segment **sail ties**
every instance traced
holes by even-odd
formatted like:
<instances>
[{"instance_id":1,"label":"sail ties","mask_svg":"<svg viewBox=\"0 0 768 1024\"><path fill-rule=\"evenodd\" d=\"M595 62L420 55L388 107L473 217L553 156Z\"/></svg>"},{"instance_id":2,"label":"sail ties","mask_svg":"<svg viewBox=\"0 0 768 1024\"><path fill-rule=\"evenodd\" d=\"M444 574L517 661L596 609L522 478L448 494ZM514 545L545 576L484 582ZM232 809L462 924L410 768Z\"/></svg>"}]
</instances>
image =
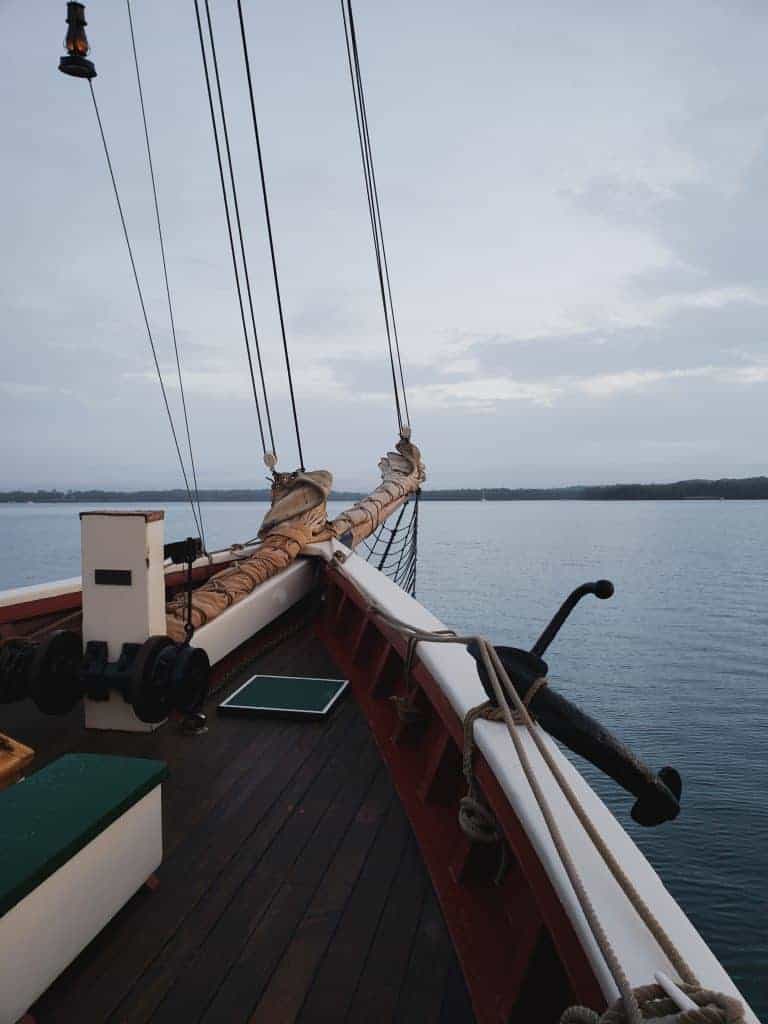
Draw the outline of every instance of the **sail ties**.
<instances>
[{"instance_id":1,"label":"sail ties","mask_svg":"<svg viewBox=\"0 0 768 1024\"><path fill-rule=\"evenodd\" d=\"M401 437L394 452L390 452L378 462L383 480L370 495L359 501L335 519L332 524L333 533L341 542L354 549L360 542L375 532L379 525L412 495L417 493L426 478L426 471L419 449L411 441Z\"/></svg>"},{"instance_id":2,"label":"sail ties","mask_svg":"<svg viewBox=\"0 0 768 1024\"><path fill-rule=\"evenodd\" d=\"M254 554L237 562L218 573L192 593L190 620L196 629L215 619L233 605L241 601L268 580L288 567L308 544L330 537L326 504L333 480L330 472L323 470L275 474L271 507L259 531L260 545ZM168 635L177 640L183 637L184 622L187 612L185 595L177 595L166 606L166 628Z\"/></svg>"},{"instance_id":3,"label":"sail ties","mask_svg":"<svg viewBox=\"0 0 768 1024\"><path fill-rule=\"evenodd\" d=\"M417 490L426 476L419 449L401 438L393 451L379 461L383 481L371 494L331 522L327 519L327 502L333 482L332 474L325 470L274 474L271 506L259 530L260 543L257 551L216 574L194 591L192 597L191 622L195 629L211 621L290 565L309 544L336 538L353 547L372 532ZM166 609L168 635L175 639L182 639L187 611L185 595L179 595L169 602Z\"/></svg>"}]
</instances>

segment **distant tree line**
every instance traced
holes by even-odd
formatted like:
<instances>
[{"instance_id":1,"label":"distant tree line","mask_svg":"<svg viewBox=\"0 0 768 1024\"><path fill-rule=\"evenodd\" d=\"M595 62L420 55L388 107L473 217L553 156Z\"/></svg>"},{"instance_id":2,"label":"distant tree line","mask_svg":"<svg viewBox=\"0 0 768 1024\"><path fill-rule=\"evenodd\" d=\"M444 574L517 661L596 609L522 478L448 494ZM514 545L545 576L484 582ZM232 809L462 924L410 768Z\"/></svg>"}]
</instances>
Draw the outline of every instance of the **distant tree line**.
<instances>
[{"instance_id":1,"label":"distant tree line","mask_svg":"<svg viewBox=\"0 0 768 1024\"><path fill-rule=\"evenodd\" d=\"M112 490L70 490L64 491L54 490L18 491L0 492L0 502L69 503L108 502L131 503L188 502L189 498L185 489L124 491ZM270 500L270 491L266 488L260 489L211 489L198 491L200 502L257 502ZM333 500L356 500L363 496L362 492L338 491L333 494Z\"/></svg>"},{"instance_id":2,"label":"distant tree line","mask_svg":"<svg viewBox=\"0 0 768 1024\"><path fill-rule=\"evenodd\" d=\"M426 500L507 501L548 500L622 500L739 499L768 499L768 476L750 478L710 480L695 479L666 484L622 484L583 486L573 486L561 488L514 489L506 488L464 489L425 491L421 495Z\"/></svg>"},{"instance_id":3,"label":"distant tree line","mask_svg":"<svg viewBox=\"0 0 768 1024\"><path fill-rule=\"evenodd\" d=\"M697 479L665 484L622 484L531 489L491 488L423 490L422 500L440 501L622 500L768 499L768 476L750 478L710 480ZM188 500L186 491L180 489L127 491L109 490L54 490L0 492L0 503L22 502L45 503L99 503L184 502ZM269 489L209 489L199 491L200 502L246 502L269 501ZM363 492L339 491L332 494L332 500L351 501L364 497Z\"/></svg>"}]
</instances>

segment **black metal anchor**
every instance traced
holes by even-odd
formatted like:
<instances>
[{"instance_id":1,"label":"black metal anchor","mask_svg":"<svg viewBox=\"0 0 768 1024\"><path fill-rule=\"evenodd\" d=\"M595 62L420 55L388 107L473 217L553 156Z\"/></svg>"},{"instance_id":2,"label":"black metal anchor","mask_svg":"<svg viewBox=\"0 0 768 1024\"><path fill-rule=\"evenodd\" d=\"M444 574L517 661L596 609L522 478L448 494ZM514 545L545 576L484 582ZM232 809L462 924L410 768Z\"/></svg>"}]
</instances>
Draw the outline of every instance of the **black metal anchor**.
<instances>
[{"instance_id":1,"label":"black metal anchor","mask_svg":"<svg viewBox=\"0 0 768 1024\"><path fill-rule=\"evenodd\" d=\"M598 722L548 686L541 686L531 699L529 709L544 729L574 752L590 761L637 798L631 810L631 817L642 826L653 826L675 818L680 813L681 777L675 769L667 766L655 773L624 744ZM548 666L541 656L549 646L575 606L586 594L593 594L601 599L610 598L614 592L613 584L608 579L583 584L568 596L530 651L502 646L495 648L520 697L524 701L534 681L548 676ZM476 660L481 682L490 700L497 703L476 645L473 641L467 648Z\"/></svg>"}]
</instances>

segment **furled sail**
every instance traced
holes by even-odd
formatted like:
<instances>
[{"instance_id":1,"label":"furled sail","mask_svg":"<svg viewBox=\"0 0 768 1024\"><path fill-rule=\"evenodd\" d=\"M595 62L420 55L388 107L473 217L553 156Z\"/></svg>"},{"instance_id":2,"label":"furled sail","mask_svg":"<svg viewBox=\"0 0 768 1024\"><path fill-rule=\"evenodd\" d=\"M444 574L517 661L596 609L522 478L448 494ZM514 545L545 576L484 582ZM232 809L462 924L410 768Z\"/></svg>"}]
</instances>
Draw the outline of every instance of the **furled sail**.
<instances>
[{"instance_id":1,"label":"furled sail","mask_svg":"<svg viewBox=\"0 0 768 1024\"><path fill-rule=\"evenodd\" d=\"M390 452L379 461L382 481L370 495L356 503L329 523L326 505L333 479L330 472L322 470L275 475L272 493L272 504L259 530L260 546L254 554L219 572L193 592L191 604L191 621L195 629L211 621L252 592L261 584L287 567L306 546L315 542L337 538L353 548L376 530L381 523L419 489L426 476L419 449L408 440L400 439L394 452ZM187 610L187 595L179 594L167 604L167 634L176 641L184 641Z\"/></svg>"},{"instance_id":2,"label":"furled sail","mask_svg":"<svg viewBox=\"0 0 768 1024\"><path fill-rule=\"evenodd\" d=\"M194 591L192 598L191 623L196 628L216 618L229 607L240 601L264 582L289 565L306 545L329 536L326 503L332 484L332 474L324 470L284 474L276 473L272 491L272 504L259 531L261 543L254 554L219 572ZM182 593L169 602L166 609L167 634L175 640L184 641L187 597Z\"/></svg>"},{"instance_id":3,"label":"furled sail","mask_svg":"<svg viewBox=\"0 0 768 1024\"><path fill-rule=\"evenodd\" d=\"M401 505L413 494L417 492L426 478L426 474L420 451L410 440L403 438L396 444L396 451L387 453L379 462L382 480L378 487L369 495L338 516L332 523L333 535L353 548L370 535Z\"/></svg>"}]
</instances>

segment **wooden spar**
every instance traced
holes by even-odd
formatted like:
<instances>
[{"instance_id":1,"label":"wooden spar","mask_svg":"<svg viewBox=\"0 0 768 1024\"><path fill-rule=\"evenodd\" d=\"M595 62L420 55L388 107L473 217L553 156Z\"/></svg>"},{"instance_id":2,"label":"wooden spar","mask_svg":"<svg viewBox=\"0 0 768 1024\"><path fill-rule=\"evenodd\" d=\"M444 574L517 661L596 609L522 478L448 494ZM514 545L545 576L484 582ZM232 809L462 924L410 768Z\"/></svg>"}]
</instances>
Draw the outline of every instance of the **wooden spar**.
<instances>
[{"instance_id":1,"label":"wooden spar","mask_svg":"<svg viewBox=\"0 0 768 1024\"><path fill-rule=\"evenodd\" d=\"M260 585L286 568L311 543L337 538L353 548L372 533L413 494L417 492L426 476L419 449L404 437L396 444L396 451L390 452L379 461L382 481L371 494L355 504L330 523L327 519L326 502L331 490L332 475L324 470L275 475L272 503L259 531L261 544L255 553L216 574L194 591L192 599L192 625L197 628L211 621L252 592ZM167 634L179 642L184 640L187 609L186 595L181 593L166 605Z\"/></svg>"},{"instance_id":2,"label":"wooden spar","mask_svg":"<svg viewBox=\"0 0 768 1024\"><path fill-rule=\"evenodd\" d=\"M272 491L272 504L259 531L261 542L255 553L216 574L193 593L191 604L191 624L197 628L213 620L254 591L258 586L279 573L295 560L306 545L330 537L325 504L333 482L331 474L323 470L286 474L276 474ZM182 592L166 605L166 632L175 641L184 641L187 610L187 595Z\"/></svg>"},{"instance_id":3,"label":"wooden spar","mask_svg":"<svg viewBox=\"0 0 768 1024\"><path fill-rule=\"evenodd\" d=\"M331 525L335 537L353 548L369 536L400 506L419 490L426 477L425 468L421 458L420 450L407 439L403 438L397 443L395 452L390 452L378 462L383 480L373 492L337 517Z\"/></svg>"}]
</instances>

